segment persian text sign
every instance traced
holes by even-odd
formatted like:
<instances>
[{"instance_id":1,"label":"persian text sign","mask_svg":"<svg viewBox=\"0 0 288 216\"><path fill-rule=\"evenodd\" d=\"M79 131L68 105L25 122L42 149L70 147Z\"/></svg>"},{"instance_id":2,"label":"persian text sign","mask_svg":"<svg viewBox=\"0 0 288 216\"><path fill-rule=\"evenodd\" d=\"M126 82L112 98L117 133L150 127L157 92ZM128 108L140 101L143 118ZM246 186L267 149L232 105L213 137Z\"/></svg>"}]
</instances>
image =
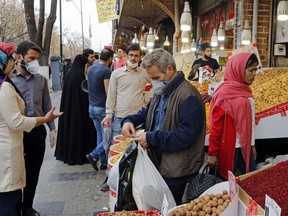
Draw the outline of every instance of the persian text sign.
<instances>
[{"instance_id":1,"label":"persian text sign","mask_svg":"<svg viewBox=\"0 0 288 216\"><path fill-rule=\"evenodd\" d=\"M99 23L101 23L112 20L117 19L118 19L118 15L116 13L116 0L96 0L96 4L98 16Z\"/></svg>"}]
</instances>

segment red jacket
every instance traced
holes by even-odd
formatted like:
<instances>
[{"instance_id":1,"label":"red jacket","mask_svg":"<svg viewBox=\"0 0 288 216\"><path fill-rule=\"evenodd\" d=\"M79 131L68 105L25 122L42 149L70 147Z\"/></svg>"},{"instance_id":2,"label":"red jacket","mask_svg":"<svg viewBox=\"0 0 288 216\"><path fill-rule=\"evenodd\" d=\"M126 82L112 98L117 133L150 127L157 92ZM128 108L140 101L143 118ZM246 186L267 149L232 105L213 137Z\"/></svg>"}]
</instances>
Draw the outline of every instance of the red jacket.
<instances>
[{"instance_id":1,"label":"red jacket","mask_svg":"<svg viewBox=\"0 0 288 216\"><path fill-rule=\"evenodd\" d=\"M225 116L225 111L219 107L215 107L212 117L212 122L210 136L209 141L208 156L217 156L218 160L218 171L220 175L226 179L228 179L228 170L233 172L234 164L234 159L236 139L236 132L234 124L232 118L227 113Z\"/></svg>"}]
</instances>

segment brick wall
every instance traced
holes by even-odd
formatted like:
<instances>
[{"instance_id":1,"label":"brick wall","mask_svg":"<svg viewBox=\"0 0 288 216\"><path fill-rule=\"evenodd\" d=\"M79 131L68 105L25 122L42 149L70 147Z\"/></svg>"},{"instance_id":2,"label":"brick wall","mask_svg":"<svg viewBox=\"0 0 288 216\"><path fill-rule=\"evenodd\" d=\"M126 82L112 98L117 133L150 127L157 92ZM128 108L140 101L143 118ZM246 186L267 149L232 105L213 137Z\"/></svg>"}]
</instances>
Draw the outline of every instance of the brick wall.
<instances>
[{"instance_id":1,"label":"brick wall","mask_svg":"<svg viewBox=\"0 0 288 216\"><path fill-rule=\"evenodd\" d=\"M259 0L258 5L258 16L257 37L257 46L263 67L268 67L269 65L269 42L268 37L269 39L270 23L270 0ZM241 26L244 27L244 24L245 20L249 20L249 24L251 32L252 32L253 13L253 0L241 0L242 2L242 11L241 22ZM237 38L237 33L235 27L235 38ZM235 11L237 11L237 3L235 9ZM234 45L236 48L236 39Z\"/></svg>"}]
</instances>

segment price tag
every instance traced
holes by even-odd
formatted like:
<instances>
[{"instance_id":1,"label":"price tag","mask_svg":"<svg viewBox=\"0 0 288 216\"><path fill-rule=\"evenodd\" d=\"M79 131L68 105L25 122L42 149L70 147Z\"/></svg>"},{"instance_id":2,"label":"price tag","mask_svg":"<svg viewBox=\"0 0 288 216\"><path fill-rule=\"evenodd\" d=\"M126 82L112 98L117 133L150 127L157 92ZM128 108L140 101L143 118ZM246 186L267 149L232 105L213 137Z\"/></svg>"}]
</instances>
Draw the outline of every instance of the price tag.
<instances>
[{"instance_id":1,"label":"price tag","mask_svg":"<svg viewBox=\"0 0 288 216\"><path fill-rule=\"evenodd\" d=\"M230 171L228 171L228 174L229 188L230 191L229 192L231 200L233 200L237 192L236 189L236 180L234 174Z\"/></svg>"},{"instance_id":2,"label":"price tag","mask_svg":"<svg viewBox=\"0 0 288 216\"><path fill-rule=\"evenodd\" d=\"M161 208L161 215L165 215L164 216L168 214L168 201L166 196L164 193L163 202Z\"/></svg>"},{"instance_id":3,"label":"price tag","mask_svg":"<svg viewBox=\"0 0 288 216\"><path fill-rule=\"evenodd\" d=\"M281 209L279 205L272 199L266 194L265 199L265 216L281 216Z\"/></svg>"}]
</instances>

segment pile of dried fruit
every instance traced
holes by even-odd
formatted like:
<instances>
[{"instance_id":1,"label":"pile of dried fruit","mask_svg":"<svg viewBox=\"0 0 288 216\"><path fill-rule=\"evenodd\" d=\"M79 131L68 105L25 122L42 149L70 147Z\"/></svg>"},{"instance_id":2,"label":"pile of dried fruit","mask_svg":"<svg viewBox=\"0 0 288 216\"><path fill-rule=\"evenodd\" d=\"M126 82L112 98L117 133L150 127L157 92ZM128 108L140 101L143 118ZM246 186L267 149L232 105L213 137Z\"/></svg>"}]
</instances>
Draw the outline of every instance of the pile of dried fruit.
<instances>
[{"instance_id":1,"label":"pile of dried fruit","mask_svg":"<svg viewBox=\"0 0 288 216\"><path fill-rule=\"evenodd\" d=\"M227 191L225 190L220 194L210 194L204 195L198 198L191 201L191 202L184 205L178 207L169 213L168 216L208 216L206 215L213 216L217 216L221 214L227 207L231 201Z\"/></svg>"},{"instance_id":2,"label":"pile of dried fruit","mask_svg":"<svg viewBox=\"0 0 288 216\"><path fill-rule=\"evenodd\" d=\"M266 110L288 101L288 69L274 68L269 69L257 74L253 83L251 86L254 98L255 98L255 107L256 113L258 113Z\"/></svg>"},{"instance_id":3,"label":"pile of dried fruit","mask_svg":"<svg viewBox=\"0 0 288 216\"><path fill-rule=\"evenodd\" d=\"M263 208L265 207L265 194L269 195L273 199L276 201L276 202L282 209L281 215L288 215L288 195L287 191L288 185L288 161L284 161L272 167L259 172L243 180L238 183L242 188L243 190L247 192L250 197L254 200Z\"/></svg>"}]
</instances>

